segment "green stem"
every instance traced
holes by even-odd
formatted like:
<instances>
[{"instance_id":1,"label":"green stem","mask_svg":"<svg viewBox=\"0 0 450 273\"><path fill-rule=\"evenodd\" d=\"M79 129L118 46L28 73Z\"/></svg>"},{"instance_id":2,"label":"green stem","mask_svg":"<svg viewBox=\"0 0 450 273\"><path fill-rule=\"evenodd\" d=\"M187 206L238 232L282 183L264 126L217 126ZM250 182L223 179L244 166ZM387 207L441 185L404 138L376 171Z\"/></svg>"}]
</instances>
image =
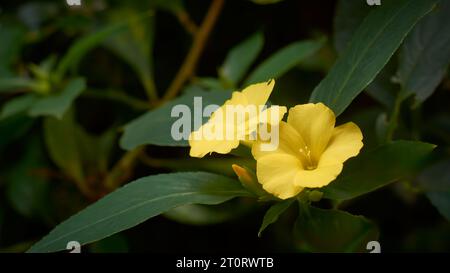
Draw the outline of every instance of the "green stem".
<instances>
[{"instance_id":1,"label":"green stem","mask_svg":"<svg viewBox=\"0 0 450 273\"><path fill-rule=\"evenodd\" d=\"M400 112L402 101L403 103L403 99L400 95L403 92L400 92L397 96L395 102L393 111L391 115L391 116L387 130L386 136L386 140L387 142L392 141L395 130L397 129Z\"/></svg>"},{"instance_id":2,"label":"green stem","mask_svg":"<svg viewBox=\"0 0 450 273\"><path fill-rule=\"evenodd\" d=\"M411 111L412 119L412 132L411 132L413 141L414 140L420 140L421 137L420 128L422 116L421 113L422 108L421 105L419 105L415 107L412 107Z\"/></svg>"}]
</instances>

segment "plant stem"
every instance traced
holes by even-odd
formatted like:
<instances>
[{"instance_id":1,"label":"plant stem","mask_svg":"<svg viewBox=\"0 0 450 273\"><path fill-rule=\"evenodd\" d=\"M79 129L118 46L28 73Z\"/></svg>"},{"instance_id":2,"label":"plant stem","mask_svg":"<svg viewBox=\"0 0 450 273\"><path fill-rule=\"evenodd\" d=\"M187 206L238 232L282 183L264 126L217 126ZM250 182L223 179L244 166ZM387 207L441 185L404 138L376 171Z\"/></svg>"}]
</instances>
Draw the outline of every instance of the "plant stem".
<instances>
[{"instance_id":1,"label":"plant stem","mask_svg":"<svg viewBox=\"0 0 450 273\"><path fill-rule=\"evenodd\" d=\"M224 0L213 0L205 17L200 27L196 33L193 43L184 61L177 74L162 98L162 103L175 97L181 89L188 78L193 74L199 59L203 51L206 42L212 29L215 24L224 4Z\"/></svg>"},{"instance_id":2,"label":"plant stem","mask_svg":"<svg viewBox=\"0 0 450 273\"><path fill-rule=\"evenodd\" d=\"M129 179L132 174L132 170L135 165L139 155L143 152L144 148L140 147L135 149L124 154L122 157L115 165L109 173L105 180L104 185L110 191L115 189L122 185L127 179Z\"/></svg>"},{"instance_id":3,"label":"plant stem","mask_svg":"<svg viewBox=\"0 0 450 273\"><path fill-rule=\"evenodd\" d=\"M421 132L422 116L422 108L420 104L415 107L411 107L412 123L412 129L411 136L413 140L420 140L421 136Z\"/></svg>"},{"instance_id":4,"label":"plant stem","mask_svg":"<svg viewBox=\"0 0 450 273\"><path fill-rule=\"evenodd\" d=\"M185 29L188 32L192 35L194 35L196 34L198 30L198 26L195 23L190 17L188 13L184 10L179 10L181 11L176 12L177 19L178 19L180 23Z\"/></svg>"},{"instance_id":5,"label":"plant stem","mask_svg":"<svg viewBox=\"0 0 450 273\"><path fill-rule=\"evenodd\" d=\"M397 128L398 124L399 114L400 116L400 110L403 99L401 95L399 95L403 93L401 91L397 96L394 105L393 111L391 115L391 116L387 130L386 137L386 141L388 142L392 140L393 138L394 133Z\"/></svg>"}]
</instances>

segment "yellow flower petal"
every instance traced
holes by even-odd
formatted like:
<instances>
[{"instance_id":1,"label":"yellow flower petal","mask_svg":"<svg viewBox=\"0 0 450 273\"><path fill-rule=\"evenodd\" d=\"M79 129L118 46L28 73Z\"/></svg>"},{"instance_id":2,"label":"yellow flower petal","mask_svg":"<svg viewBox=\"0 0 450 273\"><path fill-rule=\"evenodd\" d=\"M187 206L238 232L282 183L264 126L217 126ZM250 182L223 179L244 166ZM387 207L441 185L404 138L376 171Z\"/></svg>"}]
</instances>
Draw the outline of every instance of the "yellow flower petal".
<instances>
[{"instance_id":1,"label":"yellow flower petal","mask_svg":"<svg viewBox=\"0 0 450 273\"><path fill-rule=\"evenodd\" d=\"M300 187L315 188L322 187L326 185L335 180L342 170L344 164L340 164L330 165L318 167L312 170L302 170L298 172L295 180L295 184Z\"/></svg>"},{"instance_id":2,"label":"yellow flower petal","mask_svg":"<svg viewBox=\"0 0 450 273\"><path fill-rule=\"evenodd\" d=\"M265 105L272 91L275 84L275 80L269 80L271 81L261 83L253 84L247 87L243 90L242 89L242 93L246 98L248 102L254 105Z\"/></svg>"},{"instance_id":3,"label":"yellow flower petal","mask_svg":"<svg viewBox=\"0 0 450 273\"><path fill-rule=\"evenodd\" d=\"M362 140L363 137L361 131L357 125L351 122L342 125L334 128L332 136L324 152L320 157L317 168L312 170L304 170L298 173L295 183L300 186L311 188L322 187L327 185L334 180L342 172L343 164L348 158L356 156L359 152L363 145Z\"/></svg>"},{"instance_id":4,"label":"yellow flower petal","mask_svg":"<svg viewBox=\"0 0 450 273\"><path fill-rule=\"evenodd\" d=\"M279 124L279 141L278 148L273 151L262 151L261 145L266 142L258 141L252 146L252 153L253 157L257 160L261 157L266 155L280 153L286 153L295 156L299 156L299 149L305 146L301 136L298 133L292 126L282 120Z\"/></svg>"},{"instance_id":5,"label":"yellow flower petal","mask_svg":"<svg viewBox=\"0 0 450 273\"><path fill-rule=\"evenodd\" d=\"M286 199L296 195L304 188L294 183L297 174L301 169L301 162L295 157L291 155L279 153L274 153L261 157L257 162L257 176L258 180L266 191L282 199Z\"/></svg>"},{"instance_id":6,"label":"yellow flower petal","mask_svg":"<svg viewBox=\"0 0 450 273\"><path fill-rule=\"evenodd\" d=\"M314 104L312 103L308 103L310 104L298 105L290 109L287 122L296 129L303 139L311 152L312 161L317 162L325 149L333 133L335 122L335 114L327 107L321 103Z\"/></svg>"},{"instance_id":7,"label":"yellow flower petal","mask_svg":"<svg viewBox=\"0 0 450 273\"><path fill-rule=\"evenodd\" d=\"M275 81L273 80L268 82L250 85L241 92L233 92L232 97L228 100L218 109L210 117L209 121L202 126L196 131L191 133L189 137L189 143L191 147L190 155L194 157L202 157L207 154L213 152L224 154L228 153L239 145L239 141L245 139L245 136L255 131L259 123L258 118L260 112L258 107L265 105L269 96L272 91ZM205 130L211 133L217 138L211 137L205 137ZM286 112L286 108L280 107L283 114Z\"/></svg>"},{"instance_id":8,"label":"yellow flower petal","mask_svg":"<svg viewBox=\"0 0 450 273\"><path fill-rule=\"evenodd\" d=\"M348 159L357 155L360 151L363 146L363 142L362 141L363 137L362 133L360 129L356 124L352 122L347 123L334 128L333 134L328 145L326 149L322 155L319 161L318 168L325 166L338 164L343 163Z\"/></svg>"},{"instance_id":9,"label":"yellow flower petal","mask_svg":"<svg viewBox=\"0 0 450 273\"><path fill-rule=\"evenodd\" d=\"M225 135L220 134L225 130L225 124L208 122L202 126L196 131L191 133L189 137L189 145L191 146L190 153L190 157L198 157L200 158L212 152L216 152L222 154L227 154L233 149L239 146L239 139L226 140ZM223 130L219 133L220 135L217 139L215 133L216 126L222 126Z\"/></svg>"}]
</instances>

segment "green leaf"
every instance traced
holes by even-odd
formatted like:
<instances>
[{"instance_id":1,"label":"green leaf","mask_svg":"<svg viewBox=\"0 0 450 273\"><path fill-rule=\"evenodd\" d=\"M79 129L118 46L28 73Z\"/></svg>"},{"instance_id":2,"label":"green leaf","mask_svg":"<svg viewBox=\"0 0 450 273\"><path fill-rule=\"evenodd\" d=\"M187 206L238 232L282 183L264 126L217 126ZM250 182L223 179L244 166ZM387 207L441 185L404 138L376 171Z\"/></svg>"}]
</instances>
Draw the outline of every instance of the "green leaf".
<instances>
[{"instance_id":1,"label":"green leaf","mask_svg":"<svg viewBox=\"0 0 450 273\"><path fill-rule=\"evenodd\" d=\"M343 211L333 210L326 210L317 208L302 204L300 210L300 215L297 220L294 229L296 241L303 250L314 252L362 252L366 251L366 247L368 242L378 239L378 229L372 222L361 216L356 216Z\"/></svg>"},{"instance_id":2,"label":"green leaf","mask_svg":"<svg viewBox=\"0 0 450 273\"><path fill-rule=\"evenodd\" d=\"M353 35L364 19L375 7L367 5L366 1L357 1L339 0L337 2L334 16L333 29L333 40L334 46L337 52L341 55L349 45Z\"/></svg>"},{"instance_id":3,"label":"green leaf","mask_svg":"<svg viewBox=\"0 0 450 273\"><path fill-rule=\"evenodd\" d=\"M372 151L361 154L345 163L343 172L338 177L338 178L327 186L321 189L324 193L324 198L339 200L344 200L353 198L366 193L370 192L397 180L406 178L419 171L421 166L435 147L435 145L416 141L396 141L381 146Z\"/></svg>"},{"instance_id":4,"label":"green leaf","mask_svg":"<svg viewBox=\"0 0 450 273\"><path fill-rule=\"evenodd\" d=\"M375 77L378 73L385 65L400 45L402 41L417 21L432 9L436 1L428 0L400 0L396 1L390 1L373 10L365 19L358 28L345 52L339 58L328 74L313 91L310 102L322 102L332 109L336 115L341 114L349 105L352 101Z\"/></svg>"},{"instance_id":5,"label":"green leaf","mask_svg":"<svg viewBox=\"0 0 450 273\"><path fill-rule=\"evenodd\" d=\"M17 90L31 90L36 87L36 83L32 80L27 78L15 77L8 77L6 78L0 78L0 93L13 92Z\"/></svg>"},{"instance_id":6,"label":"green leaf","mask_svg":"<svg viewBox=\"0 0 450 273\"><path fill-rule=\"evenodd\" d=\"M297 65L303 60L315 53L323 46L325 39L320 39L318 40L306 40L293 43L275 53L259 65L257 67L249 76L246 80L244 86L254 83L266 81L270 79L279 77Z\"/></svg>"},{"instance_id":7,"label":"green leaf","mask_svg":"<svg viewBox=\"0 0 450 273\"><path fill-rule=\"evenodd\" d=\"M261 237L263 231L271 224L275 223L278 219L280 215L288 209L295 200L296 199L287 199L289 200L284 200L275 204L269 208L264 216L263 221L258 233L258 237Z\"/></svg>"},{"instance_id":8,"label":"green leaf","mask_svg":"<svg viewBox=\"0 0 450 273\"><path fill-rule=\"evenodd\" d=\"M211 77L201 77L195 79L195 85L197 85L200 87L205 89L206 90L226 90L228 89L224 87L222 82L219 79Z\"/></svg>"},{"instance_id":9,"label":"green leaf","mask_svg":"<svg viewBox=\"0 0 450 273\"><path fill-rule=\"evenodd\" d=\"M55 72L57 79L62 79L66 73L68 69L73 69L77 66L79 62L86 54L86 53L100 44L108 38L125 30L128 23L126 20L121 22L107 26L101 29L87 35L79 39L71 46L67 52L62 58L59 63Z\"/></svg>"},{"instance_id":10,"label":"green leaf","mask_svg":"<svg viewBox=\"0 0 450 273\"><path fill-rule=\"evenodd\" d=\"M450 60L450 1L440 1L437 7L422 20L417 25L406 39L401 49L400 54L398 73L398 77L403 87L401 96L404 98L414 93L417 102L421 103L432 94L442 80L447 70Z\"/></svg>"},{"instance_id":11,"label":"green leaf","mask_svg":"<svg viewBox=\"0 0 450 273\"><path fill-rule=\"evenodd\" d=\"M30 116L36 117L37 116L53 116L59 119L61 119L66 111L67 111L75 99L85 90L86 86L85 80L82 78L77 78L68 82L63 90L59 93L39 98L39 100L30 108L29 112Z\"/></svg>"},{"instance_id":12,"label":"green leaf","mask_svg":"<svg viewBox=\"0 0 450 273\"><path fill-rule=\"evenodd\" d=\"M87 175L95 175L104 174L108 171L109 159L116 140L116 130L112 129L108 130L102 134L98 135L93 135L85 131L81 126L74 124L75 128L75 136L73 136L76 140L76 144L79 151L84 172Z\"/></svg>"},{"instance_id":13,"label":"green leaf","mask_svg":"<svg viewBox=\"0 0 450 273\"><path fill-rule=\"evenodd\" d=\"M344 52L356 30L370 11L375 8L362 1L356 1L340 0L337 5L334 20L334 45L340 56ZM372 82L367 87L366 92L373 98L382 104L388 109L392 109L395 99L395 92L400 88L391 81L396 72L397 66L396 58L391 58L387 65L383 68Z\"/></svg>"},{"instance_id":14,"label":"green leaf","mask_svg":"<svg viewBox=\"0 0 450 273\"><path fill-rule=\"evenodd\" d=\"M0 115L0 120L6 119L7 118L27 111L38 99L38 97L34 94L27 94L25 95L16 97L6 102L1 110Z\"/></svg>"},{"instance_id":15,"label":"green leaf","mask_svg":"<svg viewBox=\"0 0 450 273\"><path fill-rule=\"evenodd\" d=\"M23 156L17 161L18 163L14 165L8 170L6 175L7 183L6 195L10 203L15 210L26 217L41 216L43 215L48 198L48 182L44 177L36 175L40 169L46 167L45 160L45 155L38 140L36 137L28 139Z\"/></svg>"},{"instance_id":16,"label":"green leaf","mask_svg":"<svg viewBox=\"0 0 450 273\"><path fill-rule=\"evenodd\" d=\"M73 112L68 112L61 120L51 117L44 119L43 128L45 141L49 155L52 160L57 166L78 183L83 184L85 175L84 175L81 156L77 141L77 129L73 119Z\"/></svg>"},{"instance_id":17,"label":"green leaf","mask_svg":"<svg viewBox=\"0 0 450 273\"><path fill-rule=\"evenodd\" d=\"M261 51L263 47L264 43L264 37L261 32L257 32L230 50L226 57L224 62L219 69L219 74L226 82L231 84L233 87L237 86L238 82L243 78Z\"/></svg>"},{"instance_id":18,"label":"green leaf","mask_svg":"<svg viewBox=\"0 0 450 273\"><path fill-rule=\"evenodd\" d=\"M191 129L198 129L191 126L191 128L182 128L187 132L186 139L174 140L171 133L172 126L179 118L189 114L189 118L192 122L195 117L201 117L203 113L194 113L194 97L202 98L202 102L203 106L213 104L220 105L231 96L231 92L217 91L206 92L197 88L187 93L166 104L141 116L127 124L124 129L124 133L120 141L122 149L131 150L141 145L150 144L164 146L188 146L187 138ZM188 107L189 111L185 114L180 114L180 117L171 117L172 108L177 105L184 105ZM202 118L202 123L205 121Z\"/></svg>"},{"instance_id":19,"label":"green leaf","mask_svg":"<svg viewBox=\"0 0 450 273\"><path fill-rule=\"evenodd\" d=\"M156 99L157 95L153 77L153 54L152 56L154 39L154 16L143 16L130 9L120 9L111 11L111 22L118 22L123 21L124 18L131 18L125 30L107 39L103 44L118 56L128 63L138 75L149 97L149 98Z\"/></svg>"},{"instance_id":20,"label":"green leaf","mask_svg":"<svg viewBox=\"0 0 450 273\"><path fill-rule=\"evenodd\" d=\"M450 161L446 160L437 163L431 166L426 169L419 175L417 179L421 187L425 192L430 201L447 220L450 221Z\"/></svg>"},{"instance_id":21,"label":"green leaf","mask_svg":"<svg viewBox=\"0 0 450 273\"><path fill-rule=\"evenodd\" d=\"M45 237L31 248L28 252L52 252L65 249L67 242L74 240L84 244L102 239L141 223L148 219L178 206L190 204L218 204L239 196L245 196L249 195L236 180L213 174L200 172L188 172L184 173L163 174L145 177L134 181L106 196L59 225Z\"/></svg>"},{"instance_id":22,"label":"green leaf","mask_svg":"<svg viewBox=\"0 0 450 273\"><path fill-rule=\"evenodd\" d=\"M0 39L1 43L0 50L0 77L9 76L13 74L10 70L10 66L14 63L19 56L21 50L24 42L25 31L22 26L3 22L0 25Z\"/></svg>"}]
</instances>

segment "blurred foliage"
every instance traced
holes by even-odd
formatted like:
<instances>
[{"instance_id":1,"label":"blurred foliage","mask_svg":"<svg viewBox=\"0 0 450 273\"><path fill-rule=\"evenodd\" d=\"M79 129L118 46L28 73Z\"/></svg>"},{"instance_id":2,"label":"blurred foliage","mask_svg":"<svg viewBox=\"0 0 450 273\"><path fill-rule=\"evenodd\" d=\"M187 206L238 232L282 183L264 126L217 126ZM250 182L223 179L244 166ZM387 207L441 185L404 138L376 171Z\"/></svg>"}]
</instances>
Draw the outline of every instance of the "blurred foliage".
<instances>
[{"instance_id":1,"label":"blurred foliage","mask_svg":"<svg viewBox=\"0 0 450 273\"><path fill-rule=\"evenodd\" d=\"M83 1L80 7L70 7L63 1L11 1L0 6L0 252L65 251L67 241L74 238L87 246L83 251L96 252L161 251L230 251L365 252L367 241L379 240L383 251L449 251L450 187L449 182L450 134L449 89L450 37L449 2L444 0L385 0L381 6L369 6L363 1L297 1L293 0L209 1L158 0L138 1L97 0ZM203 105L224 103L233 91L272 78L278 79L270 103L291 106L309 102L324 102L339 115L338 122L353 121L363 130L365 147L362 154L346 163L342 174L326 188L306 191L296 198L281 202L275 198L263 198L258 191L248 186L242 176L237 177L231 165L237 164L254 178L255 163L247 147L241 146L227 156L215 155L201 159L189 158L185 140L171 138L171 128L182 113L172 114L173 105L183 104L192 109L195 97L201 97ZM189 123L193 129L207 120L203 119ZM400 228L393 219L406 225Z\"/></svg>"}]
</instances>

